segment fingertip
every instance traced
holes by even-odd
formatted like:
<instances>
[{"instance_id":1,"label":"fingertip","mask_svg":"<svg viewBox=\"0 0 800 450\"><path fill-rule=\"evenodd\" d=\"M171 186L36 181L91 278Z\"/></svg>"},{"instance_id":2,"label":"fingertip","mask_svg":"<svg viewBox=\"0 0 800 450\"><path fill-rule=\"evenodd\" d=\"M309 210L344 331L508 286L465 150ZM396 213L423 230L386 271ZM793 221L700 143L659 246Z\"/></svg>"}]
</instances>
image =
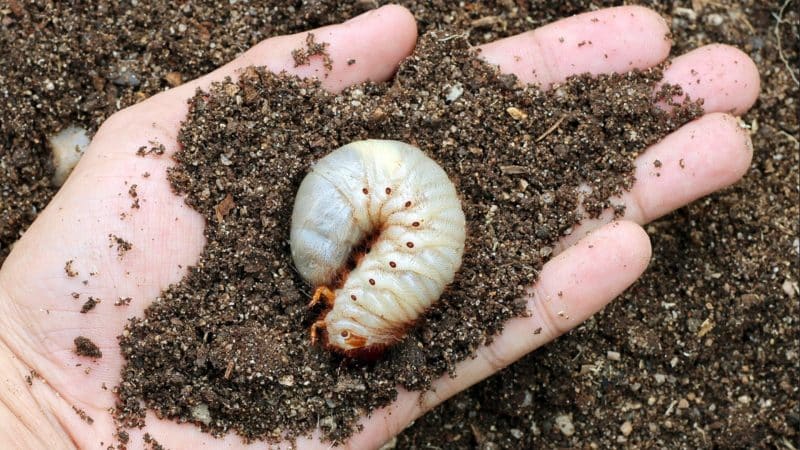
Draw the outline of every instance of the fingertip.
<instances>
[{"instance_id":1,"label":"fingertip","mask_svg":"<svg viewBox=\"0 0 800 450\"><path fill-rule=\"evenodd\" d=\"M626 215L642 223L651 221L704 196L736 183L749 169L753 154L753 149L749 134L736 117L723 113L709 113L685 125L649 148L637 158L635 176L637 181L632 190L626 194Z\"/></svg>"},{"instance_id":2,"label":"fingertip","mask_svg":"<svg viewBox=\"0 0 800 450\"><path fill-rule=\"evenodd\" d=\"M725 44L711 44L709 51L716 51L721 59L731 61L734 66L731 79L733 84L739 91L739 100L731 114L737 115L742 114L753 106L757 100L760 92L760 76L758 68L753 60L743 51L736 47Z\"/></svg>"},{"instance_id":3,"label":"fingertip","mask_svg":"<svg viewBox=\"0 0 800 450\"><path fill-rule=\"evenodd\" d=\"M411 41L412 43L416 43L417 29L417 24L416 19L411 11L407 8L401 5L395 4L388 4L375 11L378 14L384 13L394 18L399 30L414 37Z\"/></svg>"},{"instance_id":4,"label":"fingertip","mask_svg":"<svg viewBox=\"0 0 800 450\"><path fill-rule=\"evenodd\" d=\"M712 134L710 141L715 143L717 152L715 159L726 163L720 165L721 169L717 177L719 184L718 188L726 187L740 180L748 170L752 161L753 153L752 141L749 133L735 116L725 113L714 113L706 115L705 120L713 122L708 128Z\"/></svg>"},{"instance_id":5,"label":"fingertip","mask_svg":"<svg viewBox=\"0 0 800 450\"><path fill-rule=\"evenodd\" d=\"M652 246L649 236L642 226L632 221L624 220L615 222L617 228L616 232L619 233L621 246L617 250L623 253L630 261L633 266L630 272L636 274L634 279L638 278L644 271L648 265L652 255Z\"/></svg>"},{"instance_id":6,"label":"fingertip","mask_svg":"<svg viewBox=\"0 0 800 450\"><path fill-rule=\"evenodd\" d=\"M587 236L577 244L585 252L592 252L595 248L604 253L604 257L621 270L626 279L620 280L619 284L631 284L644 272L652 256L652 249L649 236L643 228L635 222L627 220L618 220L605 225Z\"/></svg>"},{"instance_id":7,"label":"fingertip","mask_svg":"<svg viewBox=\"0 0 800 450\"><path fill-rule=\"evenodd\" d=\"M672 140L673 145L663 151L673 152L672 156L664 156L662 164L669 164L670 160L680 156L684 165L693 176L693 182L684 179L682 183L688 188L685 203L736 183L749 169L753 154L753 148L748 131L735 116L725 113L710 113L686 125L686 130L679 130L674 133L676 139ZM667 185L680 183L677 179L670 179L670 174L662 170L662 177ZM680 171L671 171L680 175ZM679 191L673 190L672 195Z\"/></svg>"},{"instance_id":8,"label":"fingertip","mask_svg":"<svg viewBox=\"0 0 800 450\"><path fill-rule=\"evenodd\" d=\"M413 14L410 10L403 6L395 4L389 4L365 13L350 20L343 24L350 27L357 26L361 26L366 20L376 24L380 24L381 35L386 36L393 46L395 51L405 56L409 55L415 47L418 34L417 23Z\"/></svg>"},{"instance_id":9,"label":"fingertip","mask_svg":"<svg viewBox=\"0 0 800 450\"><path fill-rule=\"evenodd\" d=\"M403 58L411 54L416 45L418 34L418 27L416 19L412 12L402 5L389 4L380 9L386 9L387 14L391 14L394 19L394 28L389 28L398 33L399 43L397 44L401 52Z\"/></svg>"},{"instance_id":10,"label":"fingertip","mask_svg":"<svg viewBox=\"0 0 800 450\"><path fill-rule=\"evenodd\" d=\"M639 5L621 6L630 17L630 22L635 24L642 30L649 30L651 35L662 38L658 40L649 41L651 52L651 63L648 67L662 62L668 57L672 47L671 30L667 22L662 16L652 9Z\"/></svg>"},{"instance_id":11,"label":"fingertip","mask_svg":"<svg viewBox=\"0 0 800 450\"><path fill-rule=\"evenodd\" d=\"M685 93L693 99L704 99L703 107L706 112L725 112L737 115L744 114L756 101L760 91L760 75L754 61L746 54L737 48L723 44L710 44L691 51L674 59L669 67L665 70L663 82L680 85Z\"/></svg>"}]
</instances>

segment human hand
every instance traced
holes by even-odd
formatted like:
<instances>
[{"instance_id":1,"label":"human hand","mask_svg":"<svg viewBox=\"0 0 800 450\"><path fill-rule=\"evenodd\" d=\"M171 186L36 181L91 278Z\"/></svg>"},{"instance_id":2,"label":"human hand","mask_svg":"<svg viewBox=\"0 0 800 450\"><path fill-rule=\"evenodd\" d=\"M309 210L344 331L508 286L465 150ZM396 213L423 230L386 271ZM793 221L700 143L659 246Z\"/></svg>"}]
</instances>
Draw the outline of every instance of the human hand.
<instances>
[{"instance_id":1,"label":"human hand","mask_svg":"<svg viewBox=\"0 0 800 450\"><path fill-rule=\"evenodd\" d=\"M226 66L198 80L153 97L110 118L96 134L89 150L66 184L17 245L0 272L0 369L15 386L0 392L7 409L6 432L22 443L28 437L58 448L71 441L82 448L111 442L115 426L105 410L114 405L114 395L100 387L118 385L122 360L116 340L129 316L140 315L151 299L184 275L184 268L195 263L203 247L203 219L172 193L164 173L177 146L176 134L186 113L186 101L196 90L250 65L265 65L274 71L284 70L304 77L322 73L320 62L295 68L290 51L303 46L306 33L267 40ZM391 437L424 411L580 323L603 306L636 279L646 266L650 250L646 235L634 222L641 224L739 179L750 163L750 141L730 116L710 113L726 111L744 112L758 93L758 74L746 55L726 47L708 47L680 57L666 73L667 80L681 84L693 98L703 97L708 115L680 129L642 154L637 164L637 183L624 199L629 221L603 226L610 218L586 222L560 244L563 252L546 265L529 301L532 317L512 320L491 346L481 349L477 359L465 361L458 368L458 379L443 378L420 401L418 393L403 392L393 404L364 419L364 431L353 437L351 444L358 448L373 446ZM656 14L641 8L623 7L586 14L485 46L481 56L524 81L548 85L573 73L622 71L652 66L665 59L669 51L666 26ZM417 35L412 17L400 7L386 7L343 24L314 31L319 41L329 42L333 61L359 60L355 66L335 65L322 85L334 91L367 79L389 79L400 60L411 52ZM214 441L195 427L148 417L146 430L131 431L133 449L142 444L139 434L148 431L168 448L184 448L208 441L221 447L239 445L236 435ZM72 339L80 333L92 337L105 355L88 375L73 352ZM121 296L137 299L127 308L99 308L91 314L80 315L70 295L74 291L111 301ZM160 158L139 158L134 151L152 140L164 144L168 154ZM108 244L108 234L124 236L134 245L122 261ZM131 198L126 193L131 184L137 184L142 207L122 221L118 214L130 211ZM22 379L32 367L48 382L26 387ZM656 158L663 162L662 177L651 176L649 167ZM74 405L95 419L94 425L85 424L72 409ZM72 259L79 277L66 277L63 264ZM593 40L593 46L576 47L581 40ZM569 310L569 319L556 316L556 311ZM672 170L683 159L685 170ZM573 45L561 47L558 37ZM318 441L300 441L299 445L312 445ZM535 336L531 330L541 327L543 332Z\"/></svg>"}]
</instances>

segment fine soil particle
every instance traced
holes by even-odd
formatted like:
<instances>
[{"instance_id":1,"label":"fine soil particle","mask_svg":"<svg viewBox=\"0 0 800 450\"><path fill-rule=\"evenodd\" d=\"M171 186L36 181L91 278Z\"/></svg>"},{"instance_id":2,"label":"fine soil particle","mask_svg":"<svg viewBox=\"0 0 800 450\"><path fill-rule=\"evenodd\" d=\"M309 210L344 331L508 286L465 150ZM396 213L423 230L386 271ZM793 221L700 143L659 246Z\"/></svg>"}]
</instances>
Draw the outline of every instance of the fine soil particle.
<instances>
[{"instance_id":1,"label":"fine soil particle","mask_svg":"<svg viewBox=\"0 0 800 450\"><path fill-rule=\"evenodd\" d=\"M164 154L165 150L164 145L156 142L150 142L150 147L144 146L140 147L136 152L137 156L144 157L149 155L160 156Z\"/></svg>"},{"instance_id":2,"label":"fine soil particle","mask_svg":"<svg viewBox=\"0 0 800 450\"><path fill-rule=\"evenodd\" d=\"M131 209L139 209L140 207L140 201L137 190L138 186L137 184L132 184L129 189L128 194L133 200L131 205Z\"/></svg>"},{"instance_id":3,"label":"fine soil particle","mask_svg":"<svg viewBox=\"0 0 800 450\"><path fill-rule=\"evenodd\" d=\"M109 247L112 247L116 246L117 253L119 258L121 258L129 251L133 248L132 244L124 239L117 236L113 234L109 234L110 243ZM138 199L136 204L138 205Z\"/></svg>"},{"instance_id":4,"label":"fine soil particle","mask_svg":"<svg viewBox=\"0 0 800 450\"><path fill-rule=\"evenodd\" d=\"M800 129L797 111L798 85L790 71L799 68L800 17L796 2L745 0L638 2L660 11L672 29L673 56L716 41L736 46L753 58L761 74L762 95L745 119L753 138L754 160L746 176L736 185L648 225L655 255L646 274L625 295L579 329L426 414L397 437L396 448L613 448L622 446L680 448L782 447L797 441L800 418L797 390L800 324L798 307L800 186ZM390 0L287 2L283 0L259 0L229 3L222 9L214 2L137 2L100 2L92 9L66 2L15 1L0 10L0 68L4 102L0 102L0 265L13 244L56 192L51 183L53 168L45 137L74 124L93 132L111 114L185 80L197 78L227 62L262 39L340 22ZM421 33L449 23L476 45L525 31L566 16L624 2L611 0L450 2L439 0L398 0L415 14ZM695 332L708 317L716 326L700 339ZM556 425L569 418L574 428L568 436ZM621 353L620 361L606 360L609 349ZM668 407L685 399L689 408ZM679 162L680 170L694 170L689 163ZM632 424L629 436L621 428L625 423Z\"/></svg>"},{"instance_id":5,"label":"fine soil particle","mask_svg":"<svg viewBox=\"0 0 800 450\"><path fill-rule=\"evenodd\" d=\"M151 450L165 450L165 448L154 438L148 433L145 433L142 438L144 443L146 444L146 448L150 449Z\"/></svg>"},{"instance_id":6,"label":"fine soil particle","mask_svg":"<svg viewBox=\"0 0 800 450\"><path fill-rule=\"evenodd\" d=\"M70 260L65 263L65 265L64 270L68 277L76 277L80 273L73 269L73 266L74 260Z\"/></svg>"},{"instance_id":7,"label":"fine soil particle","mask_svg":"<svg viewBox=\"0 0 800 450\"><path fill-rule=\"evenodd\" d=\"M326 49L329 44L321 42L319 43L315 41L315 35L312 33L308 33L306 37L306 48L301 48L293 50L291 54L294 60L295 67L309 64L312 56L316 56L318 55L322 57L324 67L328 70L332 70L332 61Z\"/></svg>"},{"instance_id":8,"label":"fine soil particle","mask_svg":"<svg viewBox=\"0 0 800 450\"><path fill-rule=\"evenodd\" d=\"M90 425L94 423L94 419L88 415L85 411L75 406L72 406L72 408L79 417L84 421Z\"/></svg>"},{"instance_id":9,"label":"fine soil particle","mask_svg":"<svg viewBox=\"0 0 800 450\"><path fill-rule=\"evenodd\" d=\"M162 416L193 422L216 434L232 430L249 439L273 440L305 434L320 425L325 438L340 442L355 430L358 417L396 398L396 383L408 389L424 389L499 332L507 319L526 313L523 296L552 252L555 241L580 220L579 206L593 217L610 206L609 198L630 187L635 154L700 113L698 103L678 104L670 115L653 106L656 101L670 99L680 91L667 85L655 93L661 70L595 78L577 77L548 93L522 85L477 60L467 41L453 32L433 32L422 36L414 54L401 65L394 83L360 85L337 95L324 92L317 83L248 68L237 83L220 83L194 97L179 136L182 149L175 156L178 164L169 174L174 189L207 218L205 251L183 281L171 287L139 318L132 319L120 341L127 362L119 390L122 420L134 423L140 419L139 399ZM398 139L421 148L441 164L460 192L469 230L463 264L453 284L404 340L373 365L351 361L309 344L308 329L320 311L307 309L310 289L293 270L287 241L295 190L313 162L343 144L367 138ZM581 184L590 187L589 193L577 195Z\"/></svg>"},{"instance_id":10,"label":"fine soil particle","mask_svg":"<svg viewBox=\"0 0 800 450\"><path fill-rule=\"evenodd\" d=\"M94 358L102 358L102 353L96 344L88 338L83 336L79 336L74 339L75 353L80 356L84 356Z\"/></svg>"},{"instance_id":11,"label":"fine soil particle","mask_svg":"<svg viewBox=\"0 0 800 450\"><path fill-rule=\"evenodd\" d=\"M85 314L86 313L93 309L99 302L100 304L100 300L93 297L89 297L87 301L82 305L80 312Z\"/></svg>"}]
</instances>

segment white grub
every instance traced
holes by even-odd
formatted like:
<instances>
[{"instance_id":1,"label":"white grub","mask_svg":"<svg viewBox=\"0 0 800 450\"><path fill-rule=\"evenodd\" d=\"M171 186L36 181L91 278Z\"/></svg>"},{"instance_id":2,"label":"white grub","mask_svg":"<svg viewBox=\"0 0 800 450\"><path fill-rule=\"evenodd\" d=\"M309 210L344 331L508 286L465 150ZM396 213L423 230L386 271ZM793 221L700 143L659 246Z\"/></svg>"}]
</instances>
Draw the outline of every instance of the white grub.
<instances>
[{"instance_id":1,"label":"white grub","mask_svg":"<svg viewBox=\"0 0 800 450\"><path fill-rule=\"evenodd\" d=\"M70 126L53 135L49 136L47 140L49 146L52 152L53 163L55 171L54 175L51 181L54 186L60 187L65 181L82 156L89 144L90 140L85 129L75 126Z\"/></svg>"},{"instance_id":2,"label":"white grub","mask_svg":"<svg viewBox=\"0 0 800 450\"><path fill-rule=\"evenodd\" d=\"M466 231L465 217L455 188L442 168L419 149L399 141L367 140L345 145L318 161L311 169L299 188L293 211L291 229L291 247L293 260L300 274L317 289L312 304L323 296L330 307L312 327L312 341L318 329L325 329L325 344L333 350L357 357L374 354L401 339L416 319L438 299L461 265ZM352 252L366 243L370 251L355 255L356 265L348 274L346 267ZM346 281L340 286L335 284L342 279Z\"/></svg>"}]
</instances>

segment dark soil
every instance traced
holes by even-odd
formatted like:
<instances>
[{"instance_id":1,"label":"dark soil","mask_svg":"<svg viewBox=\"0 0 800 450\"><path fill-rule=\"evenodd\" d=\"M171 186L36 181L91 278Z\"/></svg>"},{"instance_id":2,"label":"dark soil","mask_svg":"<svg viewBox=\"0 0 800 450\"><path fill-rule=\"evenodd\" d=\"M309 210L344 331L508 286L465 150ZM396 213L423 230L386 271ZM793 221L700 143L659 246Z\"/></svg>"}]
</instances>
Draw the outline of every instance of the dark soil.
<instances>
[{"instance_id":1,"label":"dark soil","mask_svg":"<svg viewBox=\"0 0 800 450\"><path fill-rule=\"evenodd\" d=\"M79 336L74 339L75 349L75 353L80 356L84 356L92 358L102 358L102 353L96 344L88 338L83 336Z\"/></svg>"},{"instance_id":2,"label":"dark soil","mask_svg":"<svg viewBox=\"0 0 800 450\"><path fill-rule=\"evenodd\" d=\"M94 309L96 305L101 302L99 300L94 298L95 297L89 297L87 301L82 305L80 312L85 314Z\"/></svg>"},{"instance_id":3,"label":"dark soil","mask_svg":"<svg viewBox=\"0 0 800 450\"><path fill-rule=\"evenodd\" d=\"M645 276L616 303L573 333L453 399L415 423L394 442L399 447L573 447L650 446L674 448L796 447L800 415L797 398L798 360L798 246L800 135L797 116L798 85L786 67L798 68L798 16L796 2L787 6L778 25L781 2L755 0L710 2L699 0L651 3L671 21L676 54L712 42L730 43L743 49L757 62L763 78L760 102L743 119L752 126L755 155L751 170L738 185L683 209L649 226L654 246L654 260ZM215 3L138 2L137 6L104 3L78 8L67 4L12 0L0 6L0 88L4 100L0 107L0 259L52 196L50 163L44 137L73 123L94 130L111 113L173 85L208 72L265 37L339 21L384 1L356 1L343 6L337 1L296 2L291 10L284 1L238 2L220 9ZM523 31L560 17L617 2L546 2L498 0L459 6L459 2L402 0L415 13L423 32L445 24L468 32L469 42L476 44ZM575 433L564 434L555 424L571 420ZM713 329L700 338L705 323L714 323Z\"/></svg>"},{"instance_id":4,"label":"dark soil","mask_svg":"<svg viewBox=\"0 0 800 450\"><path fill-rule=\"evenodd\" d=\"M597 214L609 206L608 198L631 185L634 155L700 113L700 107L692 102L668 115L653 105L659 99L653 92L661 71L597 78L576 78L550 93L519 87L515 80L478 61L466 41L447 31L422 35L414 55L402 64L393 83L359 85L338 95L325 93L317 84L249 69L238 83L221 83L194 98L178 139L183 147L175 156L179 164L169 175L174 189L207 218L205 251L184 282L171 287L141 318L132 320L121 343L126 360L120 397L126 406L141 398L161 415L191 421L197 405L206 405L212 418L211 431L219 433L232 429L248 438L272 438L309 432L320 423L327 437L338 441L351 433L358 415L393 400L396 382L410 389L423 389L498 333L508 318L525 313L524 288L531 285L557 239L578 221L578 185L585 182L593 191L580 206ZM293 271L287 240L295 192L312 162L343 144L367 138L397 139L414 144L440 162L460 192L468 226L463 266L446 293L409 337L374 365L359 364L309 345L308 329L318 311L308 311L309 288ZM451 103L446 96L457 85L464 93ZM670 100L676 92L667 87L659 95Z\"/></svg>"}]
</instances>

